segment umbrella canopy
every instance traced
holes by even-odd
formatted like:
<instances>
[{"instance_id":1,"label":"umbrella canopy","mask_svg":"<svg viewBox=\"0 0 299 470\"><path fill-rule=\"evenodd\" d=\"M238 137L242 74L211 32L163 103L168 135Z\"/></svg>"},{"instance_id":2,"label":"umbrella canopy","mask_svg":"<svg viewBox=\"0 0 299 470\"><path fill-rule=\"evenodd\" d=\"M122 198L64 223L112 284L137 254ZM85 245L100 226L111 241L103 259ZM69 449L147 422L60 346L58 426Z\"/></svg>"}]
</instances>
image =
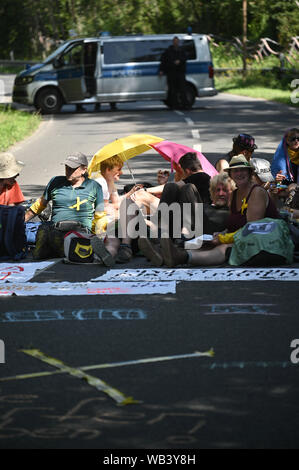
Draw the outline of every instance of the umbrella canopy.
<instances>
[{"instance_id":1,"label":"umbrella canopy","mask_svg":"<svg viewBox=\"0 0 299 470\"><path fill-rule=\"evenodd\" d=\"M203 171L212 177L219 173L215 168L202 153L182 144L178 144L174 142L163 140L159 142L150 144L150 146L156 150L165 160L170 161L173 167L173 163L179 164L180 158L185 154L189 152L196 153L201 164Z\"/></svg>"},{"instance_id":2,"label":"umbrella canopy","mask_svg":"<svg viewBox=\"0 0 299 470\"><path fill-rule=\"evenodd\" d=\"M105 160L113 156L118 155L122 158L124 162L131 158L132 158L147 151L152 149L151 144L157 143L165 140L156 136L144 134L134 134L123 138L117 139L103 147L95 154L90 162L88 167L88 171L89 175L98 172L100 169L100 163Z\"/></svg>"}]
</instances>

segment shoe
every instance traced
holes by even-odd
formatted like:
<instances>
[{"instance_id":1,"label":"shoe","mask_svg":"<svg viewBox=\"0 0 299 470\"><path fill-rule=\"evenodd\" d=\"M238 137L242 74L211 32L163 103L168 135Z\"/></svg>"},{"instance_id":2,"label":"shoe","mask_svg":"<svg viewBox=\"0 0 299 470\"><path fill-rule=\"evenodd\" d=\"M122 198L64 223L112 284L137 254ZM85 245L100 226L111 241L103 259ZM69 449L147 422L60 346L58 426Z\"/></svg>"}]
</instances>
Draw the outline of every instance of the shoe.
<instances>
[{"instance_id":1,"label":"shoe","mask_svg":"<svg viewBox=\"0 0 299 470\"><path fill-rule=\"evenodd\" d=\"M167 238L161 238L160 242L162 254L164 261L167 266L171 268L177 266L177 265L186 264L188 259L188 254L186 250L176 247L173 243L171 239Z\"/></svg>"},{"instance_id":2,"label":"shoe","mask_svg":"<svg viewBox=\"0 0 299 470\"><path fill-rule=\"evenodd\" d=\"M128 245L123 245L121 244L116 257L115 261L120 264L129 262L132 258L133 254L131 247Z\"/></svg>"},{"instance_id":3,"label":"shoe","mask_svg":"<svg viewBox=\"0 0 299 470\"><path fill-rule=\"evenodd\" d=\"M95 235L91 240L91 244L93 251L97 257L101 260L105 266L110 267L114 266L115 262L114 258L113 257L110 253L105 247L103 240L99 238Z\"/></svg>"},{"instance_id":4,"label":"shoe","mask_svg":"<svg viewBox=\"0 0 299 470\"><path fill-rule=\"evenodd\" d=\"M163 265L164 261L164 260L159 250L157 245L153 244L148 238L139 238L138 241L138 246L143 255L156 266L159 267Z\"/></svg>"}]
</instances>

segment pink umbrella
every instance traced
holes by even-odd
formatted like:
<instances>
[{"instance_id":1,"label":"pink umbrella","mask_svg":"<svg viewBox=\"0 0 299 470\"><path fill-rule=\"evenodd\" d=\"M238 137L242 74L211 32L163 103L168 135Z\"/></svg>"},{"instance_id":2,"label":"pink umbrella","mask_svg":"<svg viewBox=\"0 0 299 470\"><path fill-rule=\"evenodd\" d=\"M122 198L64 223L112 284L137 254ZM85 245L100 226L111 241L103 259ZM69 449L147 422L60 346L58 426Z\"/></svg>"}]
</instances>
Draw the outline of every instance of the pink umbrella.
<instances>
[{"instance_id":1,"label":"pink umbrella","mask_svg":"<svg viewBox=\"0 0 299 470\"><path fill-rule=\"evenodd\" d=\"M153 148L166 160L171 162L171 166L173 167L173 163L179 164L179 159L185 154L189 152L196 153L200 162L202 166L203 171L208 174L212 177L219 173L217 171L215 168L202 153L191 148L174 142L163 140L163 141L149 145Z\"/></svg>"}]
</instances>

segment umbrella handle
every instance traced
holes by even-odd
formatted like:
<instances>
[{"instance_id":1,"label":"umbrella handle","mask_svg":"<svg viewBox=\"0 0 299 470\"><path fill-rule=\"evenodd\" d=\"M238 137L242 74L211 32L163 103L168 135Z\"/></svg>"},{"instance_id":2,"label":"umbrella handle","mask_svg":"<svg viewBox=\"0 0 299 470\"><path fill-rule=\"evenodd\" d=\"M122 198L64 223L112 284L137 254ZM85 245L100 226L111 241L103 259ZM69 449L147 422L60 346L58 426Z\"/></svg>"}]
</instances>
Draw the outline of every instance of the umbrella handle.
<instances>
[{"instance_id":1,"label":"umbrella handle","mask_svg":"<svg viewBox=\"0 0 299 470\"><path fill-rule=\"evenodd\" d=\"M128 161L127 159L126 162L128 168L133 180L134 185L136 185L136 182L133 174Z\"/></svg>"}]
</instances>

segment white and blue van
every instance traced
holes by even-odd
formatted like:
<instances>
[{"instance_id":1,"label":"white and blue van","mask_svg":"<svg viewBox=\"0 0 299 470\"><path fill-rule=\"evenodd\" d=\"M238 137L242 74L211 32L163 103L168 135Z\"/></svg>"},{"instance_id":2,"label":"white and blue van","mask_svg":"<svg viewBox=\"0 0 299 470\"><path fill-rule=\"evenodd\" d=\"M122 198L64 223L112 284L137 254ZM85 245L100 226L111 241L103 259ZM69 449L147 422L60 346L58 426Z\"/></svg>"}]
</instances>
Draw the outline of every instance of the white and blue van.
<instances>
[{"instance_id":1,"label":"white and blue van","mask_svg":"<svg viewBox=\"0 0 299 470\"><path fill-rule=\"evenodd\" d=\"M198 34L170 34L164 35L108 36L93 38L80 38L67 41L51 54L43 63L28 67L16 76L13 91L13 102L33 105L43 113L58 113L64 104L112 103L145 100L161 100L165 102L167 95L167 84L165 76L159 75L159 67L162 53L171 45L174 36L178 37L187 57L186 78L186 93L188 102L192 107L196 97L217 95L214 85L213 73L213 65L207 36Z\"/></svg>"}]
</instances>

